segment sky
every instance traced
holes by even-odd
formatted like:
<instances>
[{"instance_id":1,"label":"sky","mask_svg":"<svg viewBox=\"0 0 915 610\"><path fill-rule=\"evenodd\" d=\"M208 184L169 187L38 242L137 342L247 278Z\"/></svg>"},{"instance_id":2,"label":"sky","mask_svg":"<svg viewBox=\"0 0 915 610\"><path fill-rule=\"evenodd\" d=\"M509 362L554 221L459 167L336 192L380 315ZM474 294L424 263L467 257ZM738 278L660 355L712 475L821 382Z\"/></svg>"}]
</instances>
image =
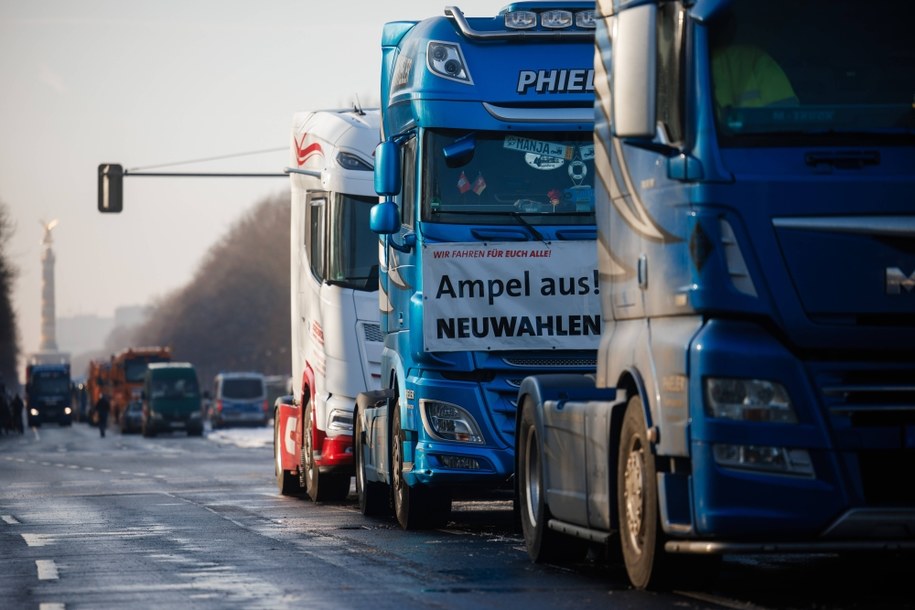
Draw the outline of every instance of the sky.
<instances>
[{"instance_id":1,"label":"sky","mask_svg":"<svg viewBox=\"0 0 915 610\"><path fill-rule=\"evenodd\" d=\"M456 5L468 16L496 15L508 0L349 0L345 2L274 0L0 0L0 198L14 224L14 235L2 248L19 273L12 292L23 353L37 351L40 341L42 224L58 220L52 234L55 257L56 317L112 316L117 307L150 304L189 283L209 248L256 203L289 189L286 178L200 178L126 177L124 184L124 212L104 215L97 211L97 170L100 163L119 163L129 170L157 167L160 171L281 173L288 164L292 114L297 111L379 104L380 34L386 21L415 20L442 14L445 6Z\"/></svg>"}]
</instances>

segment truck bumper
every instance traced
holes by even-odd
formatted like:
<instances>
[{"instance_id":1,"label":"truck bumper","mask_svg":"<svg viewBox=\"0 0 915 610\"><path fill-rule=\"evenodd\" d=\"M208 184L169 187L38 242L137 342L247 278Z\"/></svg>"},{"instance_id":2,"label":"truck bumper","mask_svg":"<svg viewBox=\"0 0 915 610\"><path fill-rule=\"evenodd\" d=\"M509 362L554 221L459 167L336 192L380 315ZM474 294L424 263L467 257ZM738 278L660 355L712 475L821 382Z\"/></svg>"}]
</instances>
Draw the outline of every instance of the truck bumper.
<instances>
[{"instance_id":1,"label":"truck bumper","mask_svg":"<svg viewBox=\"0 0 915 610\"><path fill-rule=\"evenodd\" d=\"M514 470L514 452L508 449L478 448L469 449L456 444L433 441L421 441L415 446L414 460L410 469L405 463L404 478L408 485L463 487L485 490L494 489L508 485Z\"/></svg>"},{"instance_id":2,"label":"truck bumper","mask_svg":"<svg viewBox=\"0 0 915 610\"><path fill-rule=\"evenodd\" d=\"M748 323L714 321L706 325L695 340L691 356L689 447L691 470L689 475L665 474L660 477L667 532L696 541L671 543L686 548L697 544L738 550L743 544L757 549L767 546L817 548L878 548L915 543L915 494L909 475L915 467L915 423L904 392L886 390L903 385L915 372L910 361L802 360L761 327ZM778 422L710 416L702 383L708 378L757 379L779 383L787 393L797 421ZM682 507L691 506L689 515Z\"/></svg>"}]
</instances>

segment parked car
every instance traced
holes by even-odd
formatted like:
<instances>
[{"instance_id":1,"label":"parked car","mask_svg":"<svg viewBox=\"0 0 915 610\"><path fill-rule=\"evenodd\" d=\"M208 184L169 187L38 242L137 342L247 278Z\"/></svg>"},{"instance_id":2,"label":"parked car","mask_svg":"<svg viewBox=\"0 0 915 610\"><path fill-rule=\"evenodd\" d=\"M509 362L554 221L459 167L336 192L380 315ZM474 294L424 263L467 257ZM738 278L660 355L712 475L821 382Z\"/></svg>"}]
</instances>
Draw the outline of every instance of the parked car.
<instances>
[{"instance_id":1,"label":"parked car","mask_svg":"<svg viewBox=\"0 0 915 610\"><path fill-rule=\"evenodd\" d=\"M125 411L122 415L120 423L120 429L123 434L140 433L142 430L142 425L143 405L142 400L134 400L129 403Z\"/></svg>"},{"instance_id":2,"label":"parked car","mask_svg":"<svg viewBox=\"0 0 915 610\"><path fill-rule=\"evenodd\" d=\"M266 381L263 374L254 372L225 372L217 375L214 379L212 399L209 411L209 418L213 429L230 426L263 426L267 424L271 414L268 401Z\"/></svg>"}]
</instances>

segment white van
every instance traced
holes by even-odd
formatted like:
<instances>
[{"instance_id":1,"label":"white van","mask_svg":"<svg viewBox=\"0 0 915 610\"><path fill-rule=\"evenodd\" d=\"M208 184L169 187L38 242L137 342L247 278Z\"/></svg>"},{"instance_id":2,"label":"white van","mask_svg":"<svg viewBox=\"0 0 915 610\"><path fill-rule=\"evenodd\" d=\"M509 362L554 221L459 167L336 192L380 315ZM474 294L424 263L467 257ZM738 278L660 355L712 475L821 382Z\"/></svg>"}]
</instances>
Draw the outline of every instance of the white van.
<instances>
[{"instance_id":1,"label":"white van","mask_svg":"<svg viewBox=\"0 0 915 610\"><path fill-rule=\"evenodd\" d=\"M209 411L210 422L213 429L235 425L262 426L267 424L271 414L268 402L266 381L263 374L254 372L225 372L217 375L214 379L212 399Z\"/></svg>"}]
</instances>

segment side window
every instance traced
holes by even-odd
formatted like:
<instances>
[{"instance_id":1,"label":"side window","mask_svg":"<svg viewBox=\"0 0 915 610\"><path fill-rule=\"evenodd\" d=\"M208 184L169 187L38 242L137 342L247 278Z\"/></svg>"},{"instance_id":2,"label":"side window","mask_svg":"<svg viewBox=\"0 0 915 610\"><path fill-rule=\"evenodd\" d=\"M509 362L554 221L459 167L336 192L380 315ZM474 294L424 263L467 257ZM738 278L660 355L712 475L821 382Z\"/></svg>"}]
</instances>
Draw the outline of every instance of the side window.
<instances>
[{"instance_id":1,"label":"side window","mask_svg":"<svg viewBox=\"0 0 915 610\"><path fill-rule=\"evenodd\" d=\"M684 43L684 25L686 20L679 2L660 3L658 10L657 26L658 50L658 76L657 97L658 119L664 126L670 143L680 142L684 138L682 123L683 99L682 83L683 79L683 68L682 63Z\"/></svg>"},{"instance_id":2,"label":"side window","mask_svg":"<svg viewBox=\"0 0 915 610\"><path fill-rule=\"evenodd\" d=\"M305 237L305 248L308 255L311 272L317 280L323 281L325 277L325 245L327 202L326 193L309 193L306 202L305 225L303 233Z\"/></svg>"},{"instance_id":3,"label":"side window","mask_svg":"<svg viewBox=\"0 0 915 610\"><path fill-rule=\"evenodd\" d=\"M405 142L402 148L403 176L401 214L402 224L413 228L414 223L416 200L416 165L418 161L416 153L416 138L414 137Z\"/></svg>"}]
</instances>

